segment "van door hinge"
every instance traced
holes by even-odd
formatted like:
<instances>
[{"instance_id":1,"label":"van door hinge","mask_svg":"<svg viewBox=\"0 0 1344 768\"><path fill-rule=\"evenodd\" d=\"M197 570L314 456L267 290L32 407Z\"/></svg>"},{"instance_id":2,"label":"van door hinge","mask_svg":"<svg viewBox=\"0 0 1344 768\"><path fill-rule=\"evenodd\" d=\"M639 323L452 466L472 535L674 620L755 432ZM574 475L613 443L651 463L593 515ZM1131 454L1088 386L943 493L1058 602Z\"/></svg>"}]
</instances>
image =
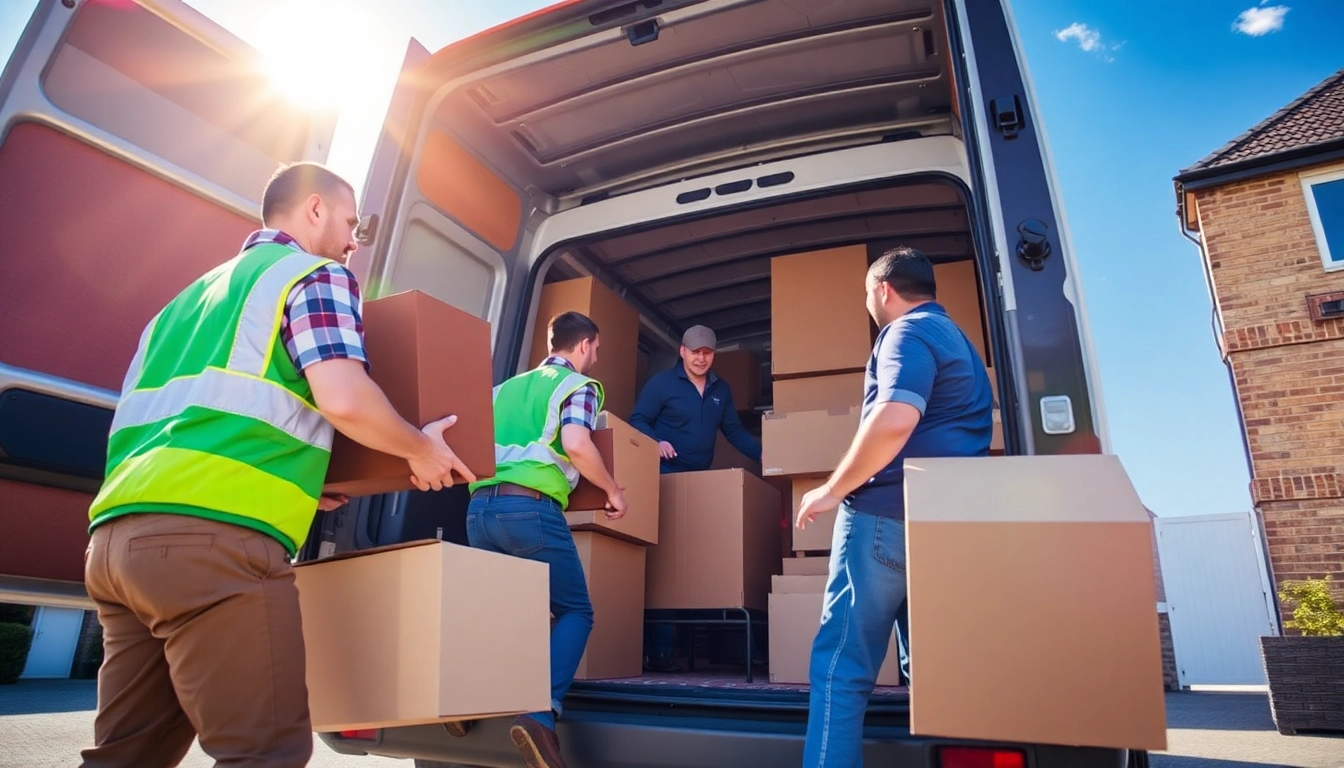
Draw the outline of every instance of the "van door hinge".
<instances>
[{"instance_id":1,"label":"van door hinge","mask_svg":"<svg viewBox=\"0 0 1344 768\"><path fill-rule=\"evenodd\" d=\"M1022 128L1024 123L1019 97L1015 95L992 99L990 103L994 124L1006 139L1014 139Z\"/></svg>"}]
</instances>

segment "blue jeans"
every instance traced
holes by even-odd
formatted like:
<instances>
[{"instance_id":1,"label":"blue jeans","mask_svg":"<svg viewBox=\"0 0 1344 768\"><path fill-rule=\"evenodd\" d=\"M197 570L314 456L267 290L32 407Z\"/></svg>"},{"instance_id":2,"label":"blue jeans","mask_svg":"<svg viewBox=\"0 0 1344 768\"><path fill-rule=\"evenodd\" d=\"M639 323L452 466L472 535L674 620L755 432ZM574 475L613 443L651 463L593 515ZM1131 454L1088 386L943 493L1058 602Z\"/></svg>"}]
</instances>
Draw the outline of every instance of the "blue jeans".
<instances>
[{"instance_id":1,"label":"blue jeans","mask_svg":"<svg viewBox=\"0 0 1344 768\"><path fill-rule=\"evenodd\" d=\"M516 496L494 496L472 499L468 507L467 530L470 544L474 547L546 563L550 566L550 608L555 619L550 638L550 650L552 711L531 714L544 725L553 728L584 652L593 624L593 612L580 559L572 535L559 505L551 499L539 500Z\"/></svg>"},{"instance_id":2,"label":"blue jeans","mask_svg":"<svg viewBox=\"0 0 1344 768\"><path fill-rule=\"evenodd\" d=\"M805 768L852 768L862 765L863 721L868 700L885 657L893 629L897 631L903 672L908 676L908 655L904 653L908 631L906 606L905 535L904 522L859 512L842 505L837 515L820 629L815 639L810 662L810 702L803 763Z\"/></svg>"}]
</instances>

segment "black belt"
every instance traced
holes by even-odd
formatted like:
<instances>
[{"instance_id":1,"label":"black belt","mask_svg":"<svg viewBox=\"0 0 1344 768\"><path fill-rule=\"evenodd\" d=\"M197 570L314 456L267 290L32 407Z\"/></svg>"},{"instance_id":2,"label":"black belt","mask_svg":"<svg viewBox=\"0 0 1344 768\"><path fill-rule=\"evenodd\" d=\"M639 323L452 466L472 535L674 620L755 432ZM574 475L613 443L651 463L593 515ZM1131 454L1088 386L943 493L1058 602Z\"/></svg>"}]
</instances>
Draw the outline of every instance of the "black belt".
<instances>
[{"instance_id":1,"label":"black belt","mask_svg":"<svg viewBox=\"0 0 1344 768\"><path fill-rule=\"evenodd\" d=\"M495 496L515 496L526 497L539 500L550 498L546 495L534 489L511 483L504 482L481 488L472 493L471 498L483 498Z\"/></svg>"}]
</instances>

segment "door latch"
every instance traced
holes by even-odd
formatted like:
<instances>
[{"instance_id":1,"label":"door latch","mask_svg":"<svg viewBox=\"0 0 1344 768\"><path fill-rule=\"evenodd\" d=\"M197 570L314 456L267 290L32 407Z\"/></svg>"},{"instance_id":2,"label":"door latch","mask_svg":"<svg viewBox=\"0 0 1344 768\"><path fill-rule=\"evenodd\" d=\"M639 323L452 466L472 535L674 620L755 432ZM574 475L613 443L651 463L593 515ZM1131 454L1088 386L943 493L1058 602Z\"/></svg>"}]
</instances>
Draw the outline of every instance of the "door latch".
<instances>
[{"instance_id":1,"label":"door latch","mask_svg":"<svg viewBox=\"0 0 1344 768\"><path fill-rule=\"evenodd\" d=\"M1013 139L1017 137L1018 133L1024 126L1024 121L1019 98L1016 95L991 99L990 106L994 124L1006 139Z\"/></svg>"},{"instance_id":2,"label":"door latch","mask_svg":"<svg viewBox=\"0 0 1344 768\"><path fill-rule=\"evenodd\" d=\"M362 217L355 228L354 235L356 242L365 247L372 245L376 236L379 222L379 218L378 214L369 214Z\"/></svg>"}]
</instances>

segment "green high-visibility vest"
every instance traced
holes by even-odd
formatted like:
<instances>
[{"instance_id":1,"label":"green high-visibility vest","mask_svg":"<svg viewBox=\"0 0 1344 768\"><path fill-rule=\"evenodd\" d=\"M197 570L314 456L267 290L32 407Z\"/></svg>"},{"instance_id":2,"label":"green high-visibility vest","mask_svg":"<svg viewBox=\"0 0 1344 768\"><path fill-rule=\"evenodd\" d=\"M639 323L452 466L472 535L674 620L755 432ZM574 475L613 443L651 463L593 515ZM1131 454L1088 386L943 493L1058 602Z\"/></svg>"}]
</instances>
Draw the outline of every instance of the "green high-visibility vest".
<instances>
[{"instance_id":1,"label":"green high-visibility vest","mask_svg":"<svg viewBox=\"0 0 1344 768\"><path fill-rule=\"evenodd\" d=\"M538 491L554 499L563 507L581 477L565 452L560 437L561 407L570 396L585 385L595 385L598 397L597 410L601 410L605 393L599 382L562 366L544 365L536 369L508 380L493 390L494 403L496 472L493 478L470 485L472 491L501 483L511 483Z\"/></svg>"},{"instance_id":2,"label":"green high-visibility vest","mask_svg":"<svg viewBox=\"0 0 1344 768\"><path fill-rule=\"evenodd\" d=\"M122 388L110 435L106 479L90 510L91 529L116 517L138 513L165 513L191 515L256 529L275 537L293 554L306 538L314 516L329 461L333 427L317 410L310 387L293 363L279 335L287 297L296 283L329 261L281 244L263 244L250 248L189 285L146 326Z\"/></svg>"}]
</instances>

